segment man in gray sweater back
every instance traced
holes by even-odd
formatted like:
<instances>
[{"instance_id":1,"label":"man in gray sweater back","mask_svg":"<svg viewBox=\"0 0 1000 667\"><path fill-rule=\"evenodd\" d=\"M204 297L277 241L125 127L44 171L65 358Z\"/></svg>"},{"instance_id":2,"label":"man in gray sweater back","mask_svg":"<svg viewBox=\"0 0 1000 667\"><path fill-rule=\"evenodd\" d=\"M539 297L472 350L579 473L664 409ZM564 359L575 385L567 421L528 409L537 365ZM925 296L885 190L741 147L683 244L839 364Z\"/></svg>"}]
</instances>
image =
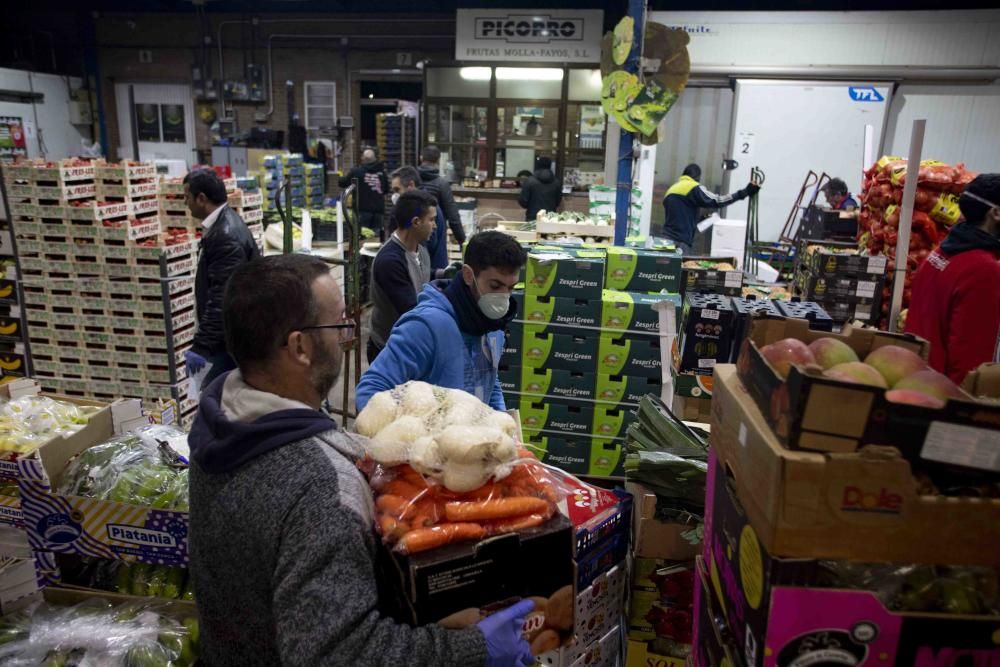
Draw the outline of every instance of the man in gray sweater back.
<instances>
[{"instance_id":1,"label":"man in gray sweater back","mask_svg":"<svg viewBox=\"0 0 1000 667\"><path fill-rule=\"evenodd\" d=\"M336 283L323 261L300 254L256 259L238 268L229 281L223 305L227 347L239 368L214 380L202 393L199 411L190 435L190 566L201 623L202 658L206 665L398 666L499 666L528 664L533 660L521 635L523 620L533 605L524 601L463 630L401 625L379 614L374 565L377 547L370 489L355 464L362 454L360 446L319 408L340 372L340 343L353 337L353 323L345 319L345 306Z\"/></svg>"}]
</instances>

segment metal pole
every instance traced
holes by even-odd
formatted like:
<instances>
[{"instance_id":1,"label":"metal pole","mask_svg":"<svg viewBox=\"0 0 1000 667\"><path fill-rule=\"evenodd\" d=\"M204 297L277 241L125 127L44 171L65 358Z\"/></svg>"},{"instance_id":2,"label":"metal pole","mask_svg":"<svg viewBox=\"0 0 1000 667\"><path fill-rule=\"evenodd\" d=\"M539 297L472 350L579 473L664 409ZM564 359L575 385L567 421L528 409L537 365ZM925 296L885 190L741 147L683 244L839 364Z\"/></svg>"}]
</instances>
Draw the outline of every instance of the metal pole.
<instances>
[{"instance_id":1,"label":"metal pole","mask_svg":"<svg viewBox=\"0 0 1000 667\"><path fill-rule=\"evenodd\" d=\"M618 150L617 194L616 198L614 243L618 246L624 245L629 224L632 184L633 156L633 135L622 128ZM626 70L633 73L638 73L640 69L641 45L644 32L644 0L628 0L628 13L635 21L632 47L625 65Z\"/></svg>"},{"instance_id":2,"label":"metal pole","mask_svg":"<svg viewBox=\"0 0 1000 667\"><path fill-rule=\"evenodd\" d=\"M133 158L136 162L140 160L138 132L137 125L138 119L135 110L135 105L134 86L129 83L128 90L128 105L129 103L128 113L131 114L131 136L133 152Z\"/></svg>"},{"instance_id":3,"label":"metal pole","mask_svg":"<svg viewBox=\"0 0 1000 667\"><path fill-rule=\"evenodd\" d=\"M914 204L926 124L926 119L918 119L913 122L907 166L907 177L902 196L900 219L897 236L896 259L893 281L892 300L889 314L888 329L891 333L897 331L897 323L902 304L902 300L908 268L908 259Z\"/></svg>"}]
</instances>

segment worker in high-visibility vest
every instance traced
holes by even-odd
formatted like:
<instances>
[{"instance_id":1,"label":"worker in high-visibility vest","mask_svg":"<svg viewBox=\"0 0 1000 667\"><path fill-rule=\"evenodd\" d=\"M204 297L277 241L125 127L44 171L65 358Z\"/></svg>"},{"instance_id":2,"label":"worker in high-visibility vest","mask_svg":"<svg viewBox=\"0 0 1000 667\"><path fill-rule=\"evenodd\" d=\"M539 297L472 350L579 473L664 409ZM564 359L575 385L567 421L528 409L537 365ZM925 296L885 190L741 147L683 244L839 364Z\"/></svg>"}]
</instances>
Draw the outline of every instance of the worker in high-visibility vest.
<instances>
[{"instance_id":1,"label":"worker in high-visibility vest","mask_svg":"<svg viewBox=\"0 0 1000 667\"><path fill-rule=\"evenodd\" d=\"M760 185L752 182L745 188L737 192L723 196L712 192L700 184L701 168L693 163L685 167L679 180L668 189L663 201L665 212L665 221L663 229L663 235L674 242L683 253L690 254L700 216L700 209L719 209L746 198L759 191Z\"/></svg>"}]
</instances>

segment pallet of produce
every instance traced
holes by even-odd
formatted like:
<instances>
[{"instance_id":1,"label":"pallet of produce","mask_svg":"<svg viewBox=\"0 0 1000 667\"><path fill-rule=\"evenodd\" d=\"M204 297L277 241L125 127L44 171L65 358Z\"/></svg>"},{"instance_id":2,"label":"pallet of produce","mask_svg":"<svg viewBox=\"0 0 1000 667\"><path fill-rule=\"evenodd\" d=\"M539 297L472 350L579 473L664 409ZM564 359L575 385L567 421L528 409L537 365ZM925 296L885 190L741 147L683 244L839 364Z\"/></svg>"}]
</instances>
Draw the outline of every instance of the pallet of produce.
<instances>
[{"instance_id":1,"label":"pallet of produce","mask_svg":"<svg viewBox=\"0 0 1000 667\"><path fill-rule=\"evenodd\" d=\"M153 179L141 181L136 181L125 183L99 183L96 189L98 197L107 200L119 200L130 201L154 198L158 195L158 183Z\"/></svg>"},{"instance_id":2,"label":"pallet of produce","mask_svg":"<svg viewBox=\"0 0 1000 667\"><path fill-rule=\"evenodd\" d=\"M187 564L187 468L172 449L159 443L186 439L185 433L171 427L152 425L111 439L82 451L61 452L49 460L50 470L58 471L41 479L22 483L23 510L33 517L33 525L28 525L29 539L34 548L56 552L155 564L182 565Z\"/></svg>"},{"instance_id":3,"label":"pallet of produce","mask_svg":"<svg viewBox=\"0 0 1000 667\"><path fill-rule=\"evenodd\" d=\"M189 667L198 660L200 631L195 607L191 602L142 600L135 597L57 588L51 588L43 592L44 603L4 617L0 623L0 630L5 640L3 652L18 664L45 665L172 665L178 667Z\"/></svg>"},{"instance_id":4,"label":"pallet of produce","mask_svg":"<svg viewBox=\"0 0 1000 667\"><path fill-rule=\"evenodd\" d=\"M127 219L132 213L132 208L128 202L90 201L88 202L80 202L76 205L68 207L65 215L57 216L71 220L96 221Z\"/></svg>"}]
</instances>

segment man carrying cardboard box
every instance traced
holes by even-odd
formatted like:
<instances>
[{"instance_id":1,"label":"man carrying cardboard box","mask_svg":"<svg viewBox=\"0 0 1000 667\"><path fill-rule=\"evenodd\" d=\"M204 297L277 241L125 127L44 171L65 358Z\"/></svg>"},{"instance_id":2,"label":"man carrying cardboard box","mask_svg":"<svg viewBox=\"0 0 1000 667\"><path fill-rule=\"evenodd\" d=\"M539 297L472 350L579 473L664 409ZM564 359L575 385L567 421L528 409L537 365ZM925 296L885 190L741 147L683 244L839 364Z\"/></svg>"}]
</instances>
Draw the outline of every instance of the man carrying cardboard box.
<instances>
[{"instance_id":1,"label":"man carrying cardboard box","mask_svg":"<svg viewBox=\"0 0 1000 667\"><path fill-rule=\"evenodd\" d=\"M534 603L525 600L464 630L400 625L380 615L375 570L377 548L371 491L355 463L364 455L359 442L341 430L320 407L341 371L341 344L355 334L339 289L325 262L302 254L256 259L236 269L226 290L224 305L226 341L238 367L206 387L190 437L190 572L197 594L203 659L210 665L343 665L512 666L535 662L522 635L523 622Z\"/></svg>"}]
</instances>

